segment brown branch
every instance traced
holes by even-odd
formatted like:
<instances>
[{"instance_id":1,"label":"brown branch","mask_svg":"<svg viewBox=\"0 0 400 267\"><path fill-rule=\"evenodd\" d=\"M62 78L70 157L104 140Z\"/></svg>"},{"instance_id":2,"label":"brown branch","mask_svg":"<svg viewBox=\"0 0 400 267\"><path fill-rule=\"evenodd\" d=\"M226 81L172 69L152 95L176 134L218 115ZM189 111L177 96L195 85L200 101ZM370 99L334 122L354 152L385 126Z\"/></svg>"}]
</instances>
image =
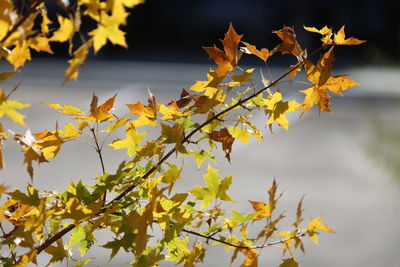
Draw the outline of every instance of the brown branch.
<instances>
[{"instance_id":1,"label":"brown branch","mask_svg":"<svg viewBox=\"0 0 400 267\"><path fill-rule=\"evenodd\" d=\"M291 68L272 83L247 97L239 101L235 104L216 114L197 127L193 130L182 140L182 144L184 143L188 143L190 139L195 133L199 132L202 128L210 123L215 120L218 120L221 116L225 114L255 97L267 90L276 85L284 78L297 68L305 64L308 59L314 55L327 47L328 46L321 46ZM36 249L38 254L58 239L76 227L73 224L61 230L53 236L49 237L45 242ZM132 184L117 196L106 204L99 212L97 215L100 215L105 212L108 207L113 205L116 202L122 199L129 193L136 188L137 184ZM176 148L174 147L161 159L150 169L141 177L143 180L146 179L155 171L172 155L176 152ZM234 245L239 248L244 248L248 249L253 247L249 247ZM227 245L231 245L227 241ZM225 243L218 240L218 242Z\"/></svg>"},{"instance_id":2,"label":"brown branch","mask_svg":"<svg viewBox=\"0 0 400 267\"><path fill-rule=\"evenodd\" d=\"M46 0L36 0L30 7L28 11L20 18L6 34L0 41L1 44L5 42L23 23L27 20L40 4L41 4Z\"/></svg>"},{"instance_id":3,"label":"brown branch","mask_svg":"<svg viewBox=\"0 0 400 267\"><path fill-rule=\"evenodd\" d=\"M11 246L12 245L8 244L9 250L11 254L14 264L17 262L15 253L12 251ZM1 223L0 224L0 228L3 234L3 238L6 238L7 235ZM12 232L15 230L10 231Z\"/></svg>"},{"instance_id":4,"label":"brown branch","mask_svg":"<svg viewBox=\"0 0 400 267\"><path fill-rule=\"evenodd\" d=\"M251 249L258 249L279 244L282 244L288 241L293 239L298 238L305 236L306 232L299 232L296 236L278 240L272 242L257 246L245 246L232 243L228 242L224 240L213 237L213 235L206 235L193 231L183 228L182 231L187 233L190 234L204 238L208 240L212 240L229 246L241 249L246 249L250 250Z\"/></svg>"},{"instance_id":5,"label":"brown branch","mask_svg":"<svg viewBox=\"0 0 400 267\"><path fill-rule=\"evenodd\" d=\"M96 120L96 123L94 127L89 129L92 133L95 145L95 151L97 152L101 166L103 175L105 175L105 168L104 161L102 155L102 146L100 146L98 139L98 123ZM107 189L105 189L102 199L103 201L103 206L105 205L106 201L107 193Z\"/></svg>"}]
</instances>

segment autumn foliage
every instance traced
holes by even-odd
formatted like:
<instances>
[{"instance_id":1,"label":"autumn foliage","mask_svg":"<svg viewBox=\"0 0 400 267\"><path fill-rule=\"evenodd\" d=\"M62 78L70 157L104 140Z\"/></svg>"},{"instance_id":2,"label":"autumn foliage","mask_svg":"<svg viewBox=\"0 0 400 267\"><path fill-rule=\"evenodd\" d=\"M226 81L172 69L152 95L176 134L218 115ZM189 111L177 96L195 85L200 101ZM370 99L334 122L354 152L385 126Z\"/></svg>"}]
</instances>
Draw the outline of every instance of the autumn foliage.
<instances>
[{"instance_id":1,"label":"autumn foliage","mask_svg":"<svg viewBox=\"0 0 400 267\"><path fill-rule=\"evenodd\" d=\"M41 254L50 254L50 264L66 260L74 261L76 266L83 266L92 260L84 256L91 247L99 246L110 250L110 259L117 256L119 251L123 250L132 254L131 266L156 266L163 261L172 261L185 266L193 266L203 261L209 243L220 245L232 253L231 263L240 256L241 266L257 266L262 249L278 245L283 249L282 267L297 266L295 251L299 249L304 252L303 240L308 237L317 244L320 231L333 232L322 220L322 215L303 223L303 198L299 201L292 228L282 230L279 225L286 216L276 210L281 195L275 180L262 201L248 200L253 212L246 213L235 210L225 210L223 203L233 201L234 197L229 191L234 176L221 177L216 166L215 151L221 148L228 162L233 157L232 148L236 142L248 143L251 137L261 143L266 131L251 120L257 110L266 114L265 125L272 129L273 125L289 130L288 112L298 112L300 117L316 105L318 111L330 111L330 94L340 94L358 84L346 75L331 76L335 47L341 45L357 45L365 42L352 37L346 38L343 26L337 33L326 27L319 29L307 26L303 29L321 35L322 46L309 54L298 42L293 27L286 27L272 32L282 41L274 49L259 48L243 40L231 24L221 43L204 49L217 66L209 70L204 80L196 82L169 103L159 103L150 91L147 103L138 102L126 104L126 115L116 116L113 112L114 101L118 101L117 95L102 101L94 94L89 107L78 107L68 104L46 103L49 108L70 118L72 122L36 133L31 133L20 110L30 105L10 98L17 86L7 93L2 88L0 94L0 118L6 116L13 121L6 126L0 123L0 169L5 167L2 154L5 141L14 140L19 143L30 179L35 179L33 163L48 164L60 153L67 142L81 142L84 135L97 154L103 175L93 178L89 186L78 180L59 193L41 190L28 183L26 190L14 189L9 185L0 185L1 259L3 266L26 266L30 263L36 263ZM17 73L27 60L31 60L31 50L52 53L53 42L68 43L71 57L64 82L77 78L79 67L83 65L90 51L97 53L107 42L126 47L125 34L121 29L132 7L142 2L138 0L80 0L69 6L59 3L65 12L56 15L56 22L49 18L45 0L23 1L23 9L12 0L0 0L0 56L14 67L14 72L0 72L0 81L4 81ZM240 58L248 55L258 57L264 64L272 57L289 54L293 60L292 65L280 77L267 79L262 75L261 87L253 77L254 69L243 69L238 66ZM194 159L199 170L204 170L204 183L184 192L177 191L174 186L178 179L183 179L182 168L171 162L174 157ZM116 172L110 173L105 169L102 154L104 145L125 151L127 159L118 165ZM302 102L285 98L284 91L278 88L285 82L293 84L304 97ZM108 229L115 237L103 244L97 243L96 234L97 229ZM80 30L83 19L93 21L94 28L85 33ZM12 132L13 122L28 128L24 133ZM303 73L308 82L296 83L299 73ZM69 252L76 247L81 255L75 256ZM154 141L147 137L149 131L155 131Z\"/></svg>"}]
</instances>

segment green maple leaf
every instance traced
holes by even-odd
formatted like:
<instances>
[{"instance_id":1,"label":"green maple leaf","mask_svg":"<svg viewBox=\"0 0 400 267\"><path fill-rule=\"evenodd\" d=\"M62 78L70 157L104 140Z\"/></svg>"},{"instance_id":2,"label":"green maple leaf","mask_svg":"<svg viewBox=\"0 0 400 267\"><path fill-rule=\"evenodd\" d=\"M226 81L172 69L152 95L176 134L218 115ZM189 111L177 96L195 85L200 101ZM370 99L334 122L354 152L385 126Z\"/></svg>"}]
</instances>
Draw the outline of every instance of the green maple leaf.
<instances>
[{"instance_id":1,"label":"green maple leaf","mask_svg":"<svg viewBox=\"0 0 400 267\"><path fill-rule=\"evenodd\" d=\"M226 193L230 186L232 182L232 176L226 177L221 181L217 170L208 165L207 173L203 177L206 183L206 187L202 187L198 186L194 187L190 192L199 200L203 200L201 204L200 208L203 208L207 206L215 199L220 199L226 201L233 201Z\"/></svg>"}]
</instances>

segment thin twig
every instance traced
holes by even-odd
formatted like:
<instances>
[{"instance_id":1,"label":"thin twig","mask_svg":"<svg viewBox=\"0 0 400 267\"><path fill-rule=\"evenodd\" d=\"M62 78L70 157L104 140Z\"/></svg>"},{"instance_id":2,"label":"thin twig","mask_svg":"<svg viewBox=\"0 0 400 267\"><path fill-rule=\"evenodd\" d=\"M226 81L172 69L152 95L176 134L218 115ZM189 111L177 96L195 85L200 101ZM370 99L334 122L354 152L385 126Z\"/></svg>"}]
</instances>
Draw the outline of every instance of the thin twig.
<instances>
[{"instance_id":1,"label":"thin twig","mask_svg":"<svg viewBox=\"0 0 400 267\"><path fill-rule=\"evenodd\" d=\"M183 228L182 231L184 232L204 238L208 240L212 240L229 246L241 249L258 249L279 244L282 244L288 241L293 239L298 238L305 236L305 232L301 232L296 235L296 236L278 240L272 242L257 246L248 246L240 245L232 243L213 237L214 233L213 235L206 235L193 231Z\"/></svg>"},{"instance_id":2,"label":"thin twig","mask_svg":"<svg viewBox=\"0 0 400 267\"><path fill-rule=\"evenodd\" d=\"M13 259L14 265L17 261L16 260L16 256L12 250L11 251L11 246L12 245L8 244L9 250ZM3 237L7 235L0 221L0 228L3 234Z\"/></svg>"},{"instance_id":3,"label":"thin twig","mask_svg":"<svg viewBox=\"0 0 400 267\"><path fill-rule=\"evenodd\" d=\"M102 170L103 175L105 175L105 168L104 161L102 155L102 146L101 148L98 139L98 123L96 120L96 123L94 127L90 129L92 133L95 145L95 151L97 152L100 162ZM105 190L103 196L103 206L106 202L107 190Z\"/></svg>"}]
</instances>

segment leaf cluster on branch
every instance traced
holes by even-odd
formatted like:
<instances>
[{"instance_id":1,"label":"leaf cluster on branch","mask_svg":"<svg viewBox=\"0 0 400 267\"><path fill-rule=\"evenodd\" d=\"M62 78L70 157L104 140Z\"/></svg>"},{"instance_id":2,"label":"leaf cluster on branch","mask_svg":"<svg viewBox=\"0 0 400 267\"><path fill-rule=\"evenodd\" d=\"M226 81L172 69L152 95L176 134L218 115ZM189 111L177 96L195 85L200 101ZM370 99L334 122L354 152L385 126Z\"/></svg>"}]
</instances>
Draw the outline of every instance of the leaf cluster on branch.
<instances>
[{"instance_id":1,"label":"leaf cluster on branch","mask_svg":"<svg viewBox=\"0 0 400 267\"><path fill-rule=\"evenodd\" d=\"M307 237L317 244L320 231L333 232L322 220L322 215L310 220L307 225L303 225L303 198L299 201L292 229L280 230L280 223L286 217L276 209L280 196L275 179L268 191L266 202L249 200L253 212L245 213L234 209L226 210L223 203L234 199L229 190L234 176L221 177L216 166L215 152L221 148L227 160L231 160L234 142L248 143L251 137L262 143L264 130L251 119L258 110L266 115L264 127L276 125L289 130L288 112L299 112L301 116L316 104L320 111L330 111L330 93L339 95L357 84L346 75L333 76L330 71L335 60L333 52L337 45L357 45L363 42L355 38L345 38L344 26L335 34L328 26L321 29L303 27L308 31L322 35L322 46L310 54L301 47L291 26L274 32L282 41L273 49L259 48L247 42L230 25L221 46L203 48L218 67L209 70L204 80L196 82L168 104L158 103L155 96L149 91L148 103L137 102L126 105L126 112L123 116L112 113L117 94L100 104L97 96L93 95L90 105L86 110L72 105L47 103L50 108L69 117L71 122L35 133L6 131L0 122L0 168L5 167L2 154L4 142L11 137L20 144L29 176L34 179L33 163L51 163L67 142L83 142L90 145L97 154L103 175L94 178L89 185L73 181L64 192L45 191L28 184L26 191L12 190L7 185L0 185L1 259L3 266L26 266L30 263L37 263L38 254L50 254L50 264L66 260L74 261L77 266L82 266L93 260L84 256L95 245L110 250L110 260L123 250L132 254L131 266L156 266L163 261L173 261L186 267L202 262L210 245L221 245L232 253L231 262L235 261L240 253L242 257L241 267L257 266L261 251L267 247L278 246L283 250L282 267L298 266L295 255L297 249L304 251L303 238ZM30 50L52 53L51 42L67 42L72 56L65 80L77 79L79 66L84 63L91 48L96 52L108 42L126 47L125 34L120 27L126 24L129 9L142 2L137 0L78 0L69 5L59 1L64 13L56 15L57 22L50 20L44 0L25 1L23 8L8 0L0 0L0 56L12 64L16 71L31 59ZM281 76L267 80L263 77L260 87L253 76L254 69L243 69L238 66L239 59L246 54L257 56L265 65L272 56L293 55L294 63ZM200 171L204 162L208 162L204 175L204 183L182 192L174 188L178 179L183 179L182 167L175 165L172 159L179 156L186 161L195 160ZM18 111L30 105L9 98L18 85L7 94L2 88L0 96L0 118L7 116L14 122L25 127L24 116ZM116 171L111 174L105 167L103 152L106 145L126 151L127 160L120 163ZM298 91L305 96L302 102L286 98L282 89L286 83L307 87ZM95 237L98 229L108 229L114 238L100 245ZM79 30L85 16L95 22L93 29L85 33ZM7 80L17 72L2 72L0 81ZM307 82L296 81L296 74L304 71ZM156 139L146 138L150 131L155 132ZM76 247L80 254L77 258L71 252ZM319 59L315 62L311 58L319 55ZM123 136L117 136L123 128Z\"/></svg>"}]
</instances>

